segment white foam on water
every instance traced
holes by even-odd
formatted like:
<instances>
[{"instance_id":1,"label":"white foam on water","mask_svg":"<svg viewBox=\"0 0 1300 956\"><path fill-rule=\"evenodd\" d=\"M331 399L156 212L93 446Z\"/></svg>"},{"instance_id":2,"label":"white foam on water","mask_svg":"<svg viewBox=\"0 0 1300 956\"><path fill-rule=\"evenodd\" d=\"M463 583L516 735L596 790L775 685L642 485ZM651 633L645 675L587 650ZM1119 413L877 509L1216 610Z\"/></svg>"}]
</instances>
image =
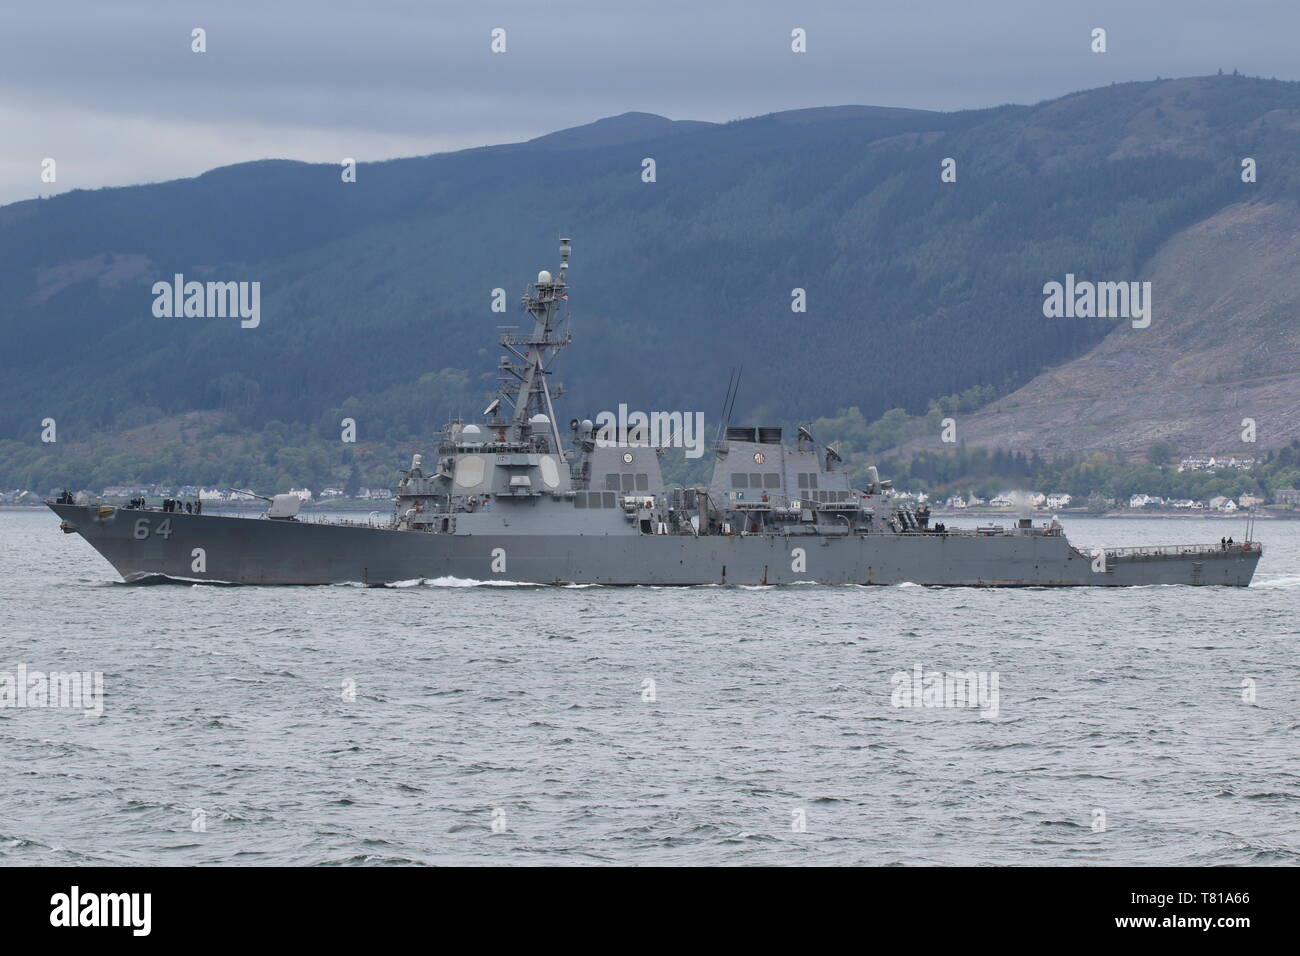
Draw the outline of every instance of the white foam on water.
<instances>
[{"instance_id":1,"label":"white foam on water","mask_svg":"<svg viewBox=\"0 0 1300 956\"><path fill-rule=\"evenodd\" d=\"M536 583L501 580L486 580L468 579L451 576L429 579L418 579L413 582L400 582L392 586L408 586L421 585L429 587L538 587Z\"/></svg>"},{"instance_id":2,"label":"white foam on water","mask_svg":"<svg viewBox=\"0 0 1300 956\"><path fill-rule=\"evenodd\" d=\"M1289 576L1260 581L1253 581L1249 588L1256 589L1289 589L1300 588L1300 577L1294 576Z\"/></svg>"},{"instance_id":3,"label":"white foam on water","mask_svg":"<svg viewBox=\"0 0 1300 956\"><path fill-rule=\"evenodd\" d=\"M392 589L402 589L418 587L537 587L541 585L529 582L490 580L491 581L444 576L435 578L415 578L396 581L369 584L354 581L337 583L329 585L335 587L365 588L378 587ZM571 585L569 586L588 587L597 585Z\"/></svg>"}]
</instances>

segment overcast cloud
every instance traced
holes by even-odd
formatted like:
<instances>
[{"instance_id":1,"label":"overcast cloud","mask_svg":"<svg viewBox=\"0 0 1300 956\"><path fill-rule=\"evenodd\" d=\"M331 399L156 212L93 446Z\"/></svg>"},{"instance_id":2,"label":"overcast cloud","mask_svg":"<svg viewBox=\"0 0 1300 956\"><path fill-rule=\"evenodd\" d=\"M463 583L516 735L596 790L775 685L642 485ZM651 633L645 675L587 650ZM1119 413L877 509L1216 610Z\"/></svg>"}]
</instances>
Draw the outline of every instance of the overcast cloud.
<instances>
[{"instance_id":1,"label":"overcast cloud","mask_svg":"<svg viewBox=\"0 0 1300 956\"><path fill-rule=\"evenodd\" d=\"M800 107L863 104L949 110L1040 100L1117 81L1231 71L1296 80L1300 4L1279 0L1133 0L1089 2L1042 0L937 0L884 3L873 0L757 0L626 2L615 0L528 0L505 2L290 0L125 0L32 4L6 0L0 13L0 203L79 188L139 183L194 175L213 167L262 158L367 161L520 140L635 109L681 119L722 121ZM1108 30L1108 53L1090 53L1088 35L1095 26ZM790 52L790 30L807 30L808 53ZM208 53L190 52L192 28L206 28ZM57 184L40 182L41 160L58 161ZM507 53L490 53L490 31L507 30Z\"/></svg>"}]
</instances>

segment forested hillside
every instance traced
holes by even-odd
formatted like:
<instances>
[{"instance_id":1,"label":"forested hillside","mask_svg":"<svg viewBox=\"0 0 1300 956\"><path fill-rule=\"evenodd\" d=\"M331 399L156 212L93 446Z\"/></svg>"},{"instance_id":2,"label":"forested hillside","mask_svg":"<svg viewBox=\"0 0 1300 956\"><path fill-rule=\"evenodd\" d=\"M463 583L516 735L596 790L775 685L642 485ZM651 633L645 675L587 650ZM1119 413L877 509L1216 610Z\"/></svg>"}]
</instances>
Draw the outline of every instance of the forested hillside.
<instances>
[{"instance_id":1,"label":"forested hillside","mask_svg":"<svg viewBox=\"0 0 1300 956\"><path fill-rule=\"evenodd\" d=\"M560 416L617 408L704 410L712 427L731 368L745 367L735 418L787 423L857 407L868 422L895 407L924 415L931 399L975 389L994 398L1091 349L1115 326L1113 320L1044 320L1042 286L1069 273L1117 281L1138 279L1152 254L1174 234L1237 202L1300 197L1300 84L1221 76L1111 86L1040 104L949 114L857 107L796 111L714 126L632 114L523 143L360 166L356 183L344 183L338 165L268 161L220 169L190 180L70 194L0 207L0 485L39 488L141 480L274 485L388 479L398 454L425 447L449 415L477 413L495 387L496 325L518 322L517 299L538 268L555 268L558 235L573 237L573 342L556 371L569 388ZM233 318L155 318L151 286L178 273L189 279L261 282L261 323L246 330ZM340 446L339 420L357 419L359 446ZM1260 182L1241 182L1241 157L1256 158ZM489 310L497 286L508 290L509 314ZM58 422L58 443L41 443L41 421ZM955 158L957 182L940 182L941 161ZM807 312L790 311L794 288L806 289ZM656 160L656 182L641 181L645 157Z\"/></svg>"}]
</instances>

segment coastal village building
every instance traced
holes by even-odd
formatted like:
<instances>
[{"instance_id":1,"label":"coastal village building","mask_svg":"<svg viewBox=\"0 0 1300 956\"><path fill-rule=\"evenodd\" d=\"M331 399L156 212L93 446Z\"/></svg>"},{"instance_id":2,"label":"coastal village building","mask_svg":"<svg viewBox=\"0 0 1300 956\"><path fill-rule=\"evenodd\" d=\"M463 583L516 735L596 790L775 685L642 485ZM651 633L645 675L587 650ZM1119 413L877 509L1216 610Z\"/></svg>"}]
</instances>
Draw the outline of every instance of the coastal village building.
<instances>
[{"instance_id":1,"label":"coastal village building","mask_svg":"<svg viewBox=\"0 0 1300 956\"><path fill-rule=\"evenodd\" d=\"M1194 455L1182 458L1177 468L1177 472L1192 471L1213 471L1225 468L1233 468L1243 470L1247 470L1255 466L1257 459L1252 456L1244 456L1230 455L1226 456Z\"/></svg>"}]
</instances>

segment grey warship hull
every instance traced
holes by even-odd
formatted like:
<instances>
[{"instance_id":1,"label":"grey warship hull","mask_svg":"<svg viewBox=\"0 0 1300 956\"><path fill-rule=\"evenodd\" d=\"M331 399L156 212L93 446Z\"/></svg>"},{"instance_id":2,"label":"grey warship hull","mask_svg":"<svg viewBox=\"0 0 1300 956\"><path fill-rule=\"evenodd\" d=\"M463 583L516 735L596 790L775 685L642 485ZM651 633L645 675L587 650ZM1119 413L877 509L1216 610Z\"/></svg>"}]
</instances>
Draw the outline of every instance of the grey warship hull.
<instances>
[{"instance_id":1,"label":"grey warship hull","mask_svg":"<svg viewBox=\"0 0 1300 956\"><path fill-rule=\"evenodd\" d=\"M613 526L604 533L507 533L501 529L438 534L344 524L185 514L51 503L67 531L80 534L129 582L155 578L255 585L393 584L406 581L451 579L551 584L656 585L772 585L801 583L887 585L907 582L935 586L1024 587L1179 585L1248 586L1261 555L1260 547L1180 546L1146 549L1112 549L1099 556L1075 549L1063 535L953 533L937 534L802 534L654 535Z\"/></svg>"},{"instance_id":2,"label":"grey warship hull","mask_svg":"<svg viewBox=\"0 0 1300 956\"><path fill-rule=\"evenodd\" d=\"M599 413L595 421L572 419L567 450L555 418L550 366L572 337L559 310L568 301L569 240L561 239L559 273L542 270L521 302L531 327L501 326L500 388L478 424L453 421L444 427L433 469L426 473L421 454L399 475L391 518L381 525L297 520L298 497L278 494L262 518L193 514L175 509L79 504L68 491L50 504L66 532L81 534L128 582L157 577L237 584L270 585L390 584L443 578L542 584L663 585L901 584L988 587L1248 585L1262 552L1253 541L1084 552L1070 544L1056 519L1038 525L1023 517L1009 528L948 529L881 480L874 465L851 477L835 447L818 444L809 425L798 426L794 443L784 442L782 426L730 426L738 374L728 386L709 485L668 489L658 460L671 446L703 454L703 413Z\"/></svg>"}]
</instances>

